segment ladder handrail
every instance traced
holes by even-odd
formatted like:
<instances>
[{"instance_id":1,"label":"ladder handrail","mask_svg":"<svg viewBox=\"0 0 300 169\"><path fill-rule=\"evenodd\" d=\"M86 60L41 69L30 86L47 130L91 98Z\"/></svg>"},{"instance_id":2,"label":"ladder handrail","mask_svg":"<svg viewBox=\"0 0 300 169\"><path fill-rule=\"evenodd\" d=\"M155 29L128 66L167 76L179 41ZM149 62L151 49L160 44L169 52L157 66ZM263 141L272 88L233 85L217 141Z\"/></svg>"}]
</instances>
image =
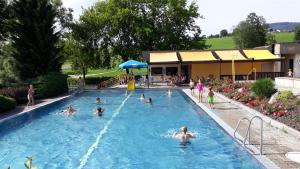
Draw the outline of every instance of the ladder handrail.
<instances>
[{"instance_id":1,"label":"ladder handrail","mask_svg":"<svg viewBox=\"0 0 300 169\"><path fill-rule=\"evenodd\" d=\"M238 122L236 127L234 131L234 138L236 138L237 140L236 133L239 127L241 122L244 120L247 120L250 124L250 122L249 118L245 117L241 118ZM249 136L249 138L250 138L250 137Z\"/></svg>"},{"instance_id":2,"label":"ladder handrail","mask_svg":"<svg viewBox=\"0 0 300 169\"><path fill-rule=\"evenodd\" d=\"M258 119L261 121L260 134L260 155L262 155L263 141L263 119L259 116L255 116L253 117L252 117L249 123L246 134L244 138L243 145L244 143L244 147L245 146L247 138L248 138L248 142L250 145L250 131L251 133L250 128L253 120L257 118Z\"/></svg>"}]
</instances>

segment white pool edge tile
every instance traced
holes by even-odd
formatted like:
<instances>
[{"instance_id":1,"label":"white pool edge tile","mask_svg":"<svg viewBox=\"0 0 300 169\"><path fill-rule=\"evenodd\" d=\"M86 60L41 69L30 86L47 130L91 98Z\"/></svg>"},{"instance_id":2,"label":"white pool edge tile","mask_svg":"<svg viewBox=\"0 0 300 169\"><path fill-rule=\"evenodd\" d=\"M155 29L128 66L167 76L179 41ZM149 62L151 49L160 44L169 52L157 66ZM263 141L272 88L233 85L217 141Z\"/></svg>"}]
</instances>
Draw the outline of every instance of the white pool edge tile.
<instances>
[{"instance_id":1,"label":"white pool edge tile","mask_svg":"<svg viewBox=\"0 0 300 169\"><path fill-rule=\"evenodd\" d=\"M228 133L232 138L235 141L239 144L243 146L243 144L239 141L234 138L234 130L226 123L219 117L209 108L207 107L203 104L198 102L198 100L190 94L189 89L182 89L182 90L190 99L194 101L195 105L196 104L210 116L218 125L224 129L224 131ZM269 169L280 169L276 164L264 155L259 155L259 151L256 147L251 145L247 145L247 148L245 148L254 158L266 168ZM244 140L244 138L237 133L236 135L240 140Z\"/></svg>"}]
</instances>

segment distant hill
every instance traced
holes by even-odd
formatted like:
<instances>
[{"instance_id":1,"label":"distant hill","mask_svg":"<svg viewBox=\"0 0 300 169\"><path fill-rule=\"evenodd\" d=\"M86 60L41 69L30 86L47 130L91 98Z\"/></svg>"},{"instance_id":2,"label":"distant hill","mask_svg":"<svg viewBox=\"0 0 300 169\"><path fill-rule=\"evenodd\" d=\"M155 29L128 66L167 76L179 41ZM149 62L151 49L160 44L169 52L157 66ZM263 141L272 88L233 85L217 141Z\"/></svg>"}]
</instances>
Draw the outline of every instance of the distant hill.
<instances>
[{"instance_id":1,"label":"distant hill","mask_svg":"<svg viewBox=\"0 0 300 169\"><path fill-rule=\"evenodd\" d=\"M276 30L280 30L282 32L287 32L292 31L294 30L296 26L300 25L300 22L278 22L276 23L270 23L268 24L269 28L270 28L275 31Z\"/></svg>"},{"instance_id":2,"label":"distant hill","mask_svg":"<svg viewBox=\"0 0 300 169\"><path fill-rule=\"evenodd\" d=\"M214 50L212 49L234 49L235 47L233 39L231 36L227 36L229 37L215 38L210 38L206 39L206 44L212 46L208 49ZM279 32L275 33L271 33L275 35L275 38L278 44L279 43L294 42L294 32L284 32L278 33Z\"/></svg>"}]
</instances>

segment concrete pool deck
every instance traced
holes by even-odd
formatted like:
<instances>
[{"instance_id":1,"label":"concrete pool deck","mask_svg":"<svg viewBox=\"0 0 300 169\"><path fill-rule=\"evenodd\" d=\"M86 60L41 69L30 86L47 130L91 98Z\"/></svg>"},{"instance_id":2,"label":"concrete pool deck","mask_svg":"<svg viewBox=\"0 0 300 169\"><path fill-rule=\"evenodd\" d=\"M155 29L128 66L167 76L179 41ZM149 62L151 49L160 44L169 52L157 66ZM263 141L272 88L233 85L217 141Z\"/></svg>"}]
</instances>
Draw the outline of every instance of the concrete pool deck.
<instances>
[{"instance_id":1,"label":"concrete pool deck","mask_svg":"<svg viewBox=\"0 0 300 169\"><path fill-rule=\"evenodd\" d=\"M268 123L264 122L263 131L264 129L263 140L264 144L263 149L263 153L266 157L272 161L279 167L283 169L300 169L300 163L293 162L285 157L285 153L293 151L300 151L300 134L297 138L294 133L289 133L286 131L272 126ZM215 96L215 109L212 109L212 112L221 119L230 127L234 130L239 120L244 117L251 118L256 115L244 109L238 105L232 103L228 100L221 96L217 94ZM260 124L258 120L254 120L251 129L251 143L259 150L260 132ZM247 125L244 120L244 124L242 121L240 129L239 128L238 133L242 136L244 136L246 131ZM195 95L192 96L189 89L183 89L184 92L189 96L197 99L198 93L195 89ZM203 95L203 102L202 104L208 108L209 106L207 102L207 91Z\"/></svg>"}]
</instances>

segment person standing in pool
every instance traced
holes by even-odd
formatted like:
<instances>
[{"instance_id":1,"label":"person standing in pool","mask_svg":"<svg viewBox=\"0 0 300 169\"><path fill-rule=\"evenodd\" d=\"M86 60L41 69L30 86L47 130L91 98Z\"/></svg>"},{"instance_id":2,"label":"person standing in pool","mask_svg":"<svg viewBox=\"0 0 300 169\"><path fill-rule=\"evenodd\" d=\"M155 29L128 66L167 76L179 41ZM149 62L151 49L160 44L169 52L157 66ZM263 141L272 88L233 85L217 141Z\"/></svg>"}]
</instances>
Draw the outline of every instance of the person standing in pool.
<instances>
[{"instance_id":1,"label":"person standing in pool","mask_svg":"<svg viewBox=\"0 0 300 169\"><path fill-rule=\"evenodd\" d=\"M103 115L104 109L100 107L98 108L97 108L96 112L94 114L99 117Z\"/></svg>"},{"instance_id":2,"label":"person standing in pool","mask_svg":"<svg viewBox=\"0 0 300 169\"><path fill-rule=\"evenodd\" d=\"M75 115L75 110L71 107L73 106L69 105L66 111L67 116L71 116Z\"/></svg>"},{"instance_id":3,"label":"person standing in pool","mask_svg":"<svg viewBox=\"0 0 300 169\"><path fill-rule=\"evenodd\" d=\"M140 100L144 100L145 99L145 95L143 94L141 94L140 99Z\"/></svg>"},{"instance_id":4,"label":"person standing in pool","mask_svg":"<svg viewBox=\"0 0 300 169\"><path fill-rule=\"evenodd\" d=\"M197 84L197 88L199 93L199 102L202 102L202 97L204 90L204 86L200 79L199 79Z\"/></svg>"},{"instance_id":5,"label":"person standing in pool","mask_svg":"<svg viewBox=\"0 0 300 169\"><path fill-rule=\"evenodd\" d=\"M99 104L100 102L100 98L98 97L96 97L96 103Z\"/></svg>"},{"instance_id":6,"label":"person standing in pool","mask_svg":"<svg viewBox=\"0 0 300 169\"><path fill-rule=\"evenodd\" d=\"M177 134L176 131L173 135L173 137L181 140L181 144L186 144L190 143L190 139L195 138L197 137L192 134L188 133L187 132L188 129L187 126L183 126L182 128L181 126L181 130L182 132Z\"/></svg>"},{"instance_id":7,"label":"person standing in pool","mask_svg":"<svg viewBox=\"0 0 300 169\"><path fill-rule=\"evenodd\" d=\"M213 109L214 107L214 93L212 89L212 87L209 87L208 97L207 97L210 108Z\"/></svg>"}]
</instances>

